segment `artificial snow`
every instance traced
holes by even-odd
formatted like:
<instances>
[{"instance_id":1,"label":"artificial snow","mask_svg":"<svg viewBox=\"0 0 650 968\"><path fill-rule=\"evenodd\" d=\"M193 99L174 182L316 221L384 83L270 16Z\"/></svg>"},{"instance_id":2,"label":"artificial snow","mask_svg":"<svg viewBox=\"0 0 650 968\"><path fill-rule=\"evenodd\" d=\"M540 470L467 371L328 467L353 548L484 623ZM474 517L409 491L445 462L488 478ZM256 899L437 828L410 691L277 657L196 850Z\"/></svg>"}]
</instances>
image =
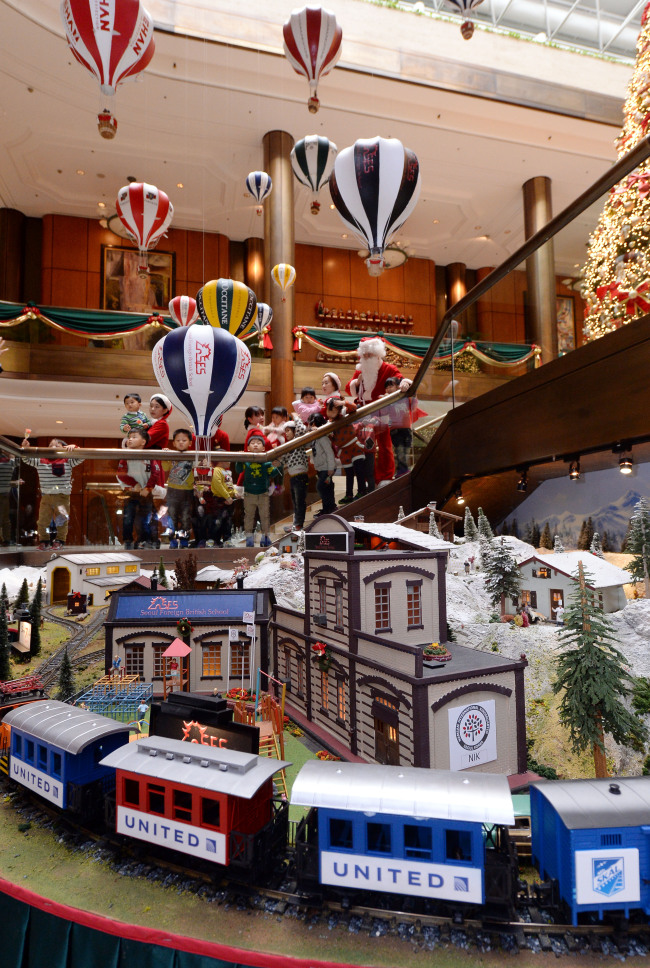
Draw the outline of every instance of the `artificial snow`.
<instances>
[{"instance_id":1,"label":"artificial snow","mask_svg":"<svg viewBox=\"0 0 650 968\"><path fill-rule=\"evenodd\" d=\"M14 568L0 569L0 588L4 582L6 588L8 597L10 601L16 599L18 595L23 582L26 578L31 597L34 593L39 578L41 578L43 590L47 587L45 569L28 566L19 566Z\"/></svg>"}]
</instances>

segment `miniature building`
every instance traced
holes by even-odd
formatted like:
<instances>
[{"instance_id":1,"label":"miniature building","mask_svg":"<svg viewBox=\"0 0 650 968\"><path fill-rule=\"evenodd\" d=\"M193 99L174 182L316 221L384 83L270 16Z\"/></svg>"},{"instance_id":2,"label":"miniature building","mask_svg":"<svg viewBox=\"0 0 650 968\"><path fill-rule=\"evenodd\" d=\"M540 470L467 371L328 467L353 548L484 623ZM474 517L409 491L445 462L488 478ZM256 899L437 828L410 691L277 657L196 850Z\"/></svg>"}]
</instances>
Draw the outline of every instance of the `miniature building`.
<instances>
[{"instance_id":1,"label":"miniature building","mask_svg":"<svg viewBox=\"0 0 650 968\"><path fill-rule=\"evenodd\" d=\"M354 756L380 763L510 774L523 773L526 764L523 673L526 663L448 643L451 661L426 663L422 648L434 642L447 643L445 572L449 543L395 524L348 523L336 515L322 515L305 535L305 614L278 605L272 625L272 661L276 676L288 682L290 714L319 726Z\"/></svg>"},{"instance_id":2,"label":"miniature building","mask_svg":"<svg viewBox=\"0 0 650 968\"><path fill-rule=\"evenodd\" d=\"M88 596L88 604L102 604L107 593L121 588L131 582L140 575L141 559L135 555L127 552L89 554L58 554L46 563L46 585L48 592L48 604L66 601L70 592L79 592Z\"/></svg>"},{"instance_id":3,"label":"miniature building","mask_svg":"<svg viewBox=\"0 0 650 968\"><path fill-rule=\"evenodd\" d=\"M202 591L158 591L117 592L112 595L106 623L105 666L108 674L115 655L123 658L121 667L125 676L138 676L145 681L153 683L156 694L163 692L163 653L178 636L177 624L180 619L187 619L193 628L189 640L190 647L188 691L193 692L223 692L233 687L254 687L257 667L268 670L268 624L275 599L273 591L269 589Z\"/></svg>"},{"instance_id":4,"label":"miniature building","mask_svg":"<svg viewBox=\"0 0 650 968\"><path fill-rule=\"evenodd\" d=\"M527 557L519 562L522 583L519 596L515 599L506 599L506 611L514 611L519 604L526 604L550 619L555 619L555 609L560 605L564 607L577 587L578 564L582 561L587 587L596 592L598 602L604 612L618 611L626 606L626 600L623 585L632 581L632 576L626 571L589 552L578 551Z\"/></svg>"}]
</instances>

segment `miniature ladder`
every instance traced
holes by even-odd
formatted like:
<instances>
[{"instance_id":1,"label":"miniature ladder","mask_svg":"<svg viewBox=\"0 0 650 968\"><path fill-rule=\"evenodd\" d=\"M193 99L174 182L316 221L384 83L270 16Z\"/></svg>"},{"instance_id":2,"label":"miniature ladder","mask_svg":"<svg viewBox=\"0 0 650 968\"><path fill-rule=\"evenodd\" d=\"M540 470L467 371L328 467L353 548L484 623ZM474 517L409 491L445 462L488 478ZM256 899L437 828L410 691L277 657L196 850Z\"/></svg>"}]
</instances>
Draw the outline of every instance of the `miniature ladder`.
<instances>
[{"instance_id":1,"label":"miniature ladder","mask_svg":"<svg viewBox=\"0 0 650 968\"><path fill-rule=\"evenodd\" d=\"M260 756L274 757L279 760L281 759L280 748L277 735L272 727L272 723L267 721L259 723L260 732L259 751ZM281 769L274 780L281 795L288 800L288 791L286 781L285 769Z\"/></svg>"}]
</instances>

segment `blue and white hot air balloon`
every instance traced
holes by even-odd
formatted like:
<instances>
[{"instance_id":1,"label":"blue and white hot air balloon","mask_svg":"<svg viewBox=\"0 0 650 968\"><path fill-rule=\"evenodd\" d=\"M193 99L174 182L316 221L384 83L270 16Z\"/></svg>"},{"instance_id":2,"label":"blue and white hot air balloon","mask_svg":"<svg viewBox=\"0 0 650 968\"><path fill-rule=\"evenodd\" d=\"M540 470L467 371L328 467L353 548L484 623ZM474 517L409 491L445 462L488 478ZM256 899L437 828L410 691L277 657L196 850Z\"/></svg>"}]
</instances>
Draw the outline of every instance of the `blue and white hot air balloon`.
<instances>
[{"instance_id":1,"label":"blue and white hot air balloon","mask_svg":"<svg viewBox=\"0 0 650 968\"><path fill-rule=\"evenodd\" d=\"M328 180L331 174L338 149L335 143L324 137L316 135L309 135L297 142L291 152L291 164L294 173L299 182L312 190L311 214L318 214L320 206L317 196L320 189Z\"/></svg>"},{"instance_id":2,"label":"blue and white hot air balloon","mask_svg":"<svg viewBox=\"0 0 650 968\"><path fill-rule=\"evenodd\" d=\"M262 203L272 190L272 180L270 175L263 171L254 171L249 173L246 179L246 187L248 191L255 199L257 203L257 214L261 215L263 211Z\"/></svg>"},{"instance_id":3,"label":"blue and white hot air balloon","mask_svg":"<svg viewBox=\"0 0 650 968\"><path fill-rule=\"evenodd\" d=\"M247 388L251 370L251 355L246 345L225 329L196 323L172 331L155 345L152 355L154 374L161 389L187 418L197 439L197 449L209 449L209 440L220 416L237 403Z\"/></svg>"}]
</instances>

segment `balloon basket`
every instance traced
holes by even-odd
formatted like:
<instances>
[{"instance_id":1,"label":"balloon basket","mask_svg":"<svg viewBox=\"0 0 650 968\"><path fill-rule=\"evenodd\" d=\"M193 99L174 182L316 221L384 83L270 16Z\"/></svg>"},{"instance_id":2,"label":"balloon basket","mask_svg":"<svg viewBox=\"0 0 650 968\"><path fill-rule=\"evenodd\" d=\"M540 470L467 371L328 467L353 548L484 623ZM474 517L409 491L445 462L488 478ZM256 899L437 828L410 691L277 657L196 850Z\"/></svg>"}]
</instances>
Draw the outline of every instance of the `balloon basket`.
<instances>
[{"instance_id":1,"label":"balloon basket","mask_svg":"<svg viewBox=\"0 0 650 968\"><path fill-rule=\"evenodd\" d=\"M117 129L117 120L113 117L109 111L103 111L98 116L98 131L103 138L110 140L115 137Z\"/></svg>"},{"instance_id":2,"label":"balloon basket","mask_svg":"<svg viewBox=\"0 0 650 968\"><path fill-rule=\"evenodd\" d=\"M474 23L469 20L463 23L460 28L461 34L464 40L470 40L473 35L474 31Z\"/></svg>"},{"instance_id":3,"label":"balloon basket","mask_svg":"<svg viewBox=\"0 0 650 968\"><path fill-rule=\"evenodd\" d=\"M317 201L313 201L311 204L311 214L314 215L318 215L320 210L320 203Z\"/></svg>"},{"instance_id":4,"label":"balloon basket","mask_svg":"<svg viewBox=\"0 0 650 968\"><path fill-rule=\"evenodd\" d=\"M149 268L147 264L142 264L138 266L137 275L141 278L148 278L150 274Z\"/></svg>"},{"instance_id":5,"label":"balloon basket","mask_svg":"<svg viewBox=\"0 0 650 968\"><path fill-rule=\"evenodd\" d=\"M378 277L383 273L384 267L384 259L380 257L372 257L365 260L365 263L368 269L369 275L372 277Z\"/></svg>"},{"instance_id":6,"label":"balloon basket","mask_svg":"<svg viewBox=\"0 0 650 968\"><path fill-rule=\"evenodd\" d=\"M262 207L261 205L256 207L256 213L259 217L260 216L263 214L263 205Z\"/></svg>"},{"instance_id":7,"label":"balloon basket","mask_svg":"<svg viewBox=\"0 0 650 968\"><path fill-rule=\"evenodd\" d=\"M309 98L307 104L309 112L313 114L317 113L319 111L320 103L318 97L314 95Z\"/></svg>"}]
</instances>

